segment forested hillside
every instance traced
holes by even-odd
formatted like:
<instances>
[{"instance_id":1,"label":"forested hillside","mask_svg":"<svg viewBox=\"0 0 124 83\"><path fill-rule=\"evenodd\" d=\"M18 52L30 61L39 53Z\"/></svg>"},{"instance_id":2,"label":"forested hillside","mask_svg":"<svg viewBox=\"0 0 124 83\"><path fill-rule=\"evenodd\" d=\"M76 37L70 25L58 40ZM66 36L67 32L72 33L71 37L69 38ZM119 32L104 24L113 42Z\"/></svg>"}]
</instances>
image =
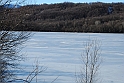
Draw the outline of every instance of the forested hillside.
<instances>
[{"instance_id":1,"label":"forested hillside","mask_svg":"<svg viewBox=\"0 0 124 83\"><path fill-rule=\"evenodd\" d=\"M32 31L41 31L68 32L92 32L115 33L124 33L124 3L103 3L99 2L93 3L79 3L65 2L63 3L49 4L33 5L29 5L23 6L19 8L10 9L6 8L6 9L1 7L0 12L0 29L3 30L16 30L21 31L19 30Z\"/></svg>"}]
</instances>

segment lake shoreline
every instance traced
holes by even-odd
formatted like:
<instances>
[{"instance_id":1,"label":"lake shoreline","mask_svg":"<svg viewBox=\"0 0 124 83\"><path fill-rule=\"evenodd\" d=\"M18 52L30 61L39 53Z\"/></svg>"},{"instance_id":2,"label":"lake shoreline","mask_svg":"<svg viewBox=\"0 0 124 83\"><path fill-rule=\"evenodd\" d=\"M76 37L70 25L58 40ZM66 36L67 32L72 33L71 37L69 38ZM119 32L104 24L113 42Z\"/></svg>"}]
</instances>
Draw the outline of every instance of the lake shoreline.
<instances>
[{"instance_id":1,"label":"lake shoreline","mask_svg":"<svg viewBox=\"0 0 124 83\"><path fill-rule=\"evenodd\" d=\"M7 30L10 31L18 31L31 32L56 32L60 33L58 32L62 33L60 32L65 33L104 33L107 34L105 33L112 34L124 34L123 32L119 33L120 32L80 32L68 31L37 31L25 30ZM6 31L5 29L4 31Z\"/></svg>"}]
</instances>

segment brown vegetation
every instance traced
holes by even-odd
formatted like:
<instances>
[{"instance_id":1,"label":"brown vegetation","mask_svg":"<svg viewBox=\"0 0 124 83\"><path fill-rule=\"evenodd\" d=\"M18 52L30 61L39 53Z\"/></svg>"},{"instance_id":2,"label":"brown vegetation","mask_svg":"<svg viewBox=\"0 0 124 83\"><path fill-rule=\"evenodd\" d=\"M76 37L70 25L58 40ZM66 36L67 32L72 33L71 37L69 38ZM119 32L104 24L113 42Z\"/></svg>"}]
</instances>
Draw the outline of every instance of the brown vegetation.
<instances>
[{"instance_id":1,"label":"brown vegetation","mask_svg":"<svg viewBox=\"0 0 124 83\"><path fill-rule=\"evenodd\" d=\"M0 30L15 30L20 31L24 30L27 31L43 31L66 32L101 32L106 33L110 32L115 33L123 33L124 31L124 3L103 3L99 2L93 3L77 3L66 2L62 3L50 4L32 5L22 6L21 8L15 9L6 9L2 11L0 11L0 19L1 21L0 26ZM112 14L108 14L108 7L111 6L112 6L114 11L113 10Z\"/></svg>"}]
</instances>

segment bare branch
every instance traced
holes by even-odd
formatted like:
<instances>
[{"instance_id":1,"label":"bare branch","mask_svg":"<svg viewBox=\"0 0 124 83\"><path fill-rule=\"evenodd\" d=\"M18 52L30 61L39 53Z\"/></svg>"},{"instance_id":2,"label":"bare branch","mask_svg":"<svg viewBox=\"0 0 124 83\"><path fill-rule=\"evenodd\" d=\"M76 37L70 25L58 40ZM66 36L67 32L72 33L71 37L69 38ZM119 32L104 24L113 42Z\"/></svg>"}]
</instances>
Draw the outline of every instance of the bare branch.
<instances>
[{"instance_id":1,"label":"bare branch","mask_svg":"<svg viewBox=\"0 0 124 83\"><path fill-rule=\"evenodd\" d=\"M81 58L83 62L83 68L81 70L81 74L78 80L77 79L76 77L77 83L95 83L97 81L96 77L100 64L101 64L100 55L101 54L100 49L101 42L97 40L91 40L88 42L87 41L85 45L84 49L85 47L83 54L82 56L81 54Z\"/></svg>"}]
</instances>

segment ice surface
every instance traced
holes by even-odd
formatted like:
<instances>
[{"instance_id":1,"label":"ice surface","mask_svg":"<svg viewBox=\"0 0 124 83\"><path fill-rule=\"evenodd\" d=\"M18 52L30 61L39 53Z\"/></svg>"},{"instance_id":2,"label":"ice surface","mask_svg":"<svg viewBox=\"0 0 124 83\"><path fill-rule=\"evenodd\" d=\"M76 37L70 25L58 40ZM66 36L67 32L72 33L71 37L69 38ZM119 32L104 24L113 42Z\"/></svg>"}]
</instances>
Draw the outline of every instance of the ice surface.
<instances>
[{"instance_id":1,"label":"ice surface","mask_svg":"<svg viewBox=\"0 0 124 83\"><path fill-rule=\"evenodd\" d=\"M46 83L50 83L56 78L58 79L53 83L76 83L75 80L76 80L75 73L80 71L82 63L80 58L82 53L83 53L84 47L85 42L89 40L90 39L97 39L101 41L101 56L103 60L102 64L100 66L99 73L99 77L102 83L124 83L124 39L124 34L120 34L94 33L76 33L52 32L35 32L33 36L31 38L24 46L27 46L21 51L24 53L26 53L27 57L25 61L26 62L21 62L20 66L21 65L25 68L25 72L21 72L24 74L23 77L26 77L26 71L28 72L32 70L32 65L34 65L37 58L38 62L39 60L39 65L46 67L47 67L47 70L42 73L38 76L38 81L39 83L43 82ZM21 73L20 76L22 76Z\"/></svg>"}]
</instances>

